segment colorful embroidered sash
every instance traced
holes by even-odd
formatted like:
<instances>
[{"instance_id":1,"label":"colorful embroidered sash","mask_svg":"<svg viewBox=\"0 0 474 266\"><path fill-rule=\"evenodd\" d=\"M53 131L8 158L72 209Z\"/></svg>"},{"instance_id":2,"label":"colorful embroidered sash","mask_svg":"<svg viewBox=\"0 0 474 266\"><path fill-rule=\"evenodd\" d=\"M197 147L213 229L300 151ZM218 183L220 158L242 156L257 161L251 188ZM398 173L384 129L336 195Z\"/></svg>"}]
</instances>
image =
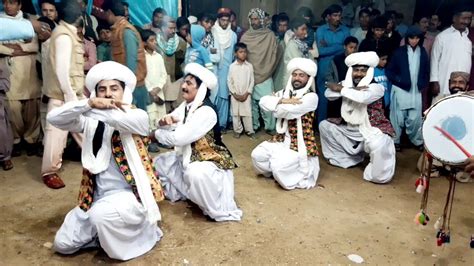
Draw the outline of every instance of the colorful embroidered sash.
<instances>
[{"instance_id":1,"label":"colorful embroidered sash","mask_svg":"<svg viewBox=\"0 0 474 266\"><path fill-rule=\"evenodd\" d=\"M160 182L155 175L154 166L153 168L152 160L147 151L148 139L137 135L132 135L134 140L144 168L148 175L153 194L157 202L158 202L164 199L164 193ZM112 136L112 153L119 169L128 184L130 184L135 195L138 201L140 201L135 181L133 177L126 158L121 140L118 131L115 131ZM89 210L93 202L93 198L95 186L95 175L91 174L88 170L83 169L83 177L81 181L81 185L78 199L80 208L85 211Z\"/></svg>"}]
</instances>

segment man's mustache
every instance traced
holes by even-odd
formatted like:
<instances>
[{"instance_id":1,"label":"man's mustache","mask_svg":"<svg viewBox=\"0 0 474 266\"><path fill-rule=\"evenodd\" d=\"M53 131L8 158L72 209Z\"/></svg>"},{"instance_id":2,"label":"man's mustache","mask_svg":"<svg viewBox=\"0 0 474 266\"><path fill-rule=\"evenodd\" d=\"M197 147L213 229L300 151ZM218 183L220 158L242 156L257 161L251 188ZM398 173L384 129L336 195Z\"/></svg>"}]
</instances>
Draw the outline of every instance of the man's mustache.
<instances>
[{"instance_id":1,"label":"man's mustache","mask_svg":"<svg viewBox=\"0 0 474 266\"><path fill-rule=\"evenodd\" d=\"M465 90L459 87L453 87L451 88L450 89L450 90L456 92L463 91Z\"/></svg>"}]
</instances>

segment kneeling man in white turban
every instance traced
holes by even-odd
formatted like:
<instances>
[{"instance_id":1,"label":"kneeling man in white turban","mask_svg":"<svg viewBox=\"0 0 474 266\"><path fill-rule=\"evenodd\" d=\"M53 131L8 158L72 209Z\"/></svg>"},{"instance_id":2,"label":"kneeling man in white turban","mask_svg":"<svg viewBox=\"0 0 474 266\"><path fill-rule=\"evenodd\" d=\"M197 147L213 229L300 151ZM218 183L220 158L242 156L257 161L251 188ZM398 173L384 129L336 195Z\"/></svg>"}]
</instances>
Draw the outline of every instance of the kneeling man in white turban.
<instances>
[{"instance_id":1,"label":"kneeling man in white turban","mask_svg":"<svg viewBox=\"0 0 474 266\"><path fill-rule=\"evenodd\" d=\"M147 113L140 109L132 109L130 105L132 101L132 93L136 83L136 76L127 67L115 62L108 61L99 64L90 69L86 77L86 86L91 92L91 98L79 101L70 102L48 113L47 118L52 125L66 131L83 133L84 137L82 151L83 177L80 188L78 205L68 213L54 240L54 250L63 254L71 254L83 248L100 246L109 257L120 260L128 260L144 254L153 248L163 235L157 224L161 217L157 202L164 199L160 183L154 175L151 159L148 154L144 136L148 135L149 126Z\"/></svg>"},{"instance_id":2,"label":"kneeling man in white turban","mask_svg":"<svg viewBox=\"0 0 474 266\"><path fill-rule=\"evenodd\" d=\"M163 185L165 196L172 201L184 200L189 199L200 207L205 214L216 221L240 221L243 212L238 208L234 200L234 181L233 170L236 166L231 154L222 141L216 110L209 98L211 90L215 89L217 85L217 79L213 73L201 65L195 63L191 63L185 66L185 78L181 87L183 94L184 102L170 114L162 118L159 122L159 128L155 131L154 135L161 144L175 147L175 151L158 155L155 159L155 167Z\"/></svg>"},{"instance_id":3,"label":"kneeling man in white turban","mask_svg":"<svg viewBox=\"0 0 474 266\"><path fill-rule=\"evenodd\" d=\"M314 113L317 107L318 101L317 95L314 91L314 79L317 72L317 66L312 60L303 58L295 58L288 63L287 68L290 77L287 82L286 88L273 95L262 97L259 104L262 109L272 113L277 119L276 129L278 134L271 139L260 144L252 152L252 162L257 172L267 177L273 176L278 183L285 189L289 190L297 188L309 189L315 186L320 170L318 158L318 151L313 129Z\"/></svg>"},{"instance_id":4,"label":"kneeling man in white turban","mask_svg":"<svg viewBox=\"0 0 474 266\"><path fill-rule=\"evenodd\" d=\"M375 52L360 52L349 55L345 60L348 69L345 80L340 84L329 84L324 95L330 100L335 100L342 97L341 114L343 121L327 120L321 122L319 126L320 131L322 151L324 156L332 165L345 168L359 164L364 160L366 152L370 154L370 162L364 170L363 178L368 181L376 183L387 183L393 178L395 167L395 149L393 140L394 132L390 122L384 115L382 100L384 93L384 87L373 81L374 68L378 63L379 59Z\"/></svg>"}]
</instances>

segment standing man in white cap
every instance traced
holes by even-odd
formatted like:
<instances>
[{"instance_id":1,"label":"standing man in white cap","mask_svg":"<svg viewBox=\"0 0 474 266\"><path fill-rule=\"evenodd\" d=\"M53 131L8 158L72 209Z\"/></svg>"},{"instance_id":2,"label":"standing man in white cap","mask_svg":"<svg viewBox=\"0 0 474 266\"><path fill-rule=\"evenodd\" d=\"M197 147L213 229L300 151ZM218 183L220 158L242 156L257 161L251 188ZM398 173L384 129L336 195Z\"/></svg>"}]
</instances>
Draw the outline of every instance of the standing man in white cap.
<instances>
[{"instance_id":1,"label":"standing man in white cap","mask_svg":"<svg viewBox=\"0 0 474 266\"><path fill-rule=\"evenodd\" d=\"M320 170L318 158L319 154L313 129L314 113L318 104L318 97L314 90L313 82L317 72L317 67L313 60L302 58L294 58L288 63L287 70L290 77L287 82L286 88L273 95L262 97L259 103L262 109L272 113L277 119L276 130L278 134L273 137L271 141L264 141L252 151L252 161L255 168L258 173L268 177L273 175L275 179L283 188L288 190L298 188L308 189L315 186Z\"/></svg>"},{"instance_id":2,"label":"standing man in white cap","mask_svg":"<svg viewBox=\"0 0 474 266\"><path fill-rule=\"evenodd\" d=\"M162 219L157 203L164 198L160 184L153 172L152 161L148 154L143 136L147 136L149 128L147 113L140 109L131 109L132 94L136 84L136 78L133 72L125 66L115 62L107 61L94 66L86 75L86 85L91 93L90 99L69 102L58 108L52 110L47 117L49 123L58 128L72 132L82 132L84 136L82 151L83 177L79 194L79 204L66 215L65 219L54 240L54 250L62 254L71 254L83 248L100 246L113 259L128 260L144 254L153 248L163 235L156 222Z\"/></svg>"},{"instance_id":3,"label":"standing man in white cap","mask_svg":"<svg viewBox=\"0 0 474 266\"><path fill-rule=\"evenodd\" d=\"M161 144L175 146L175 151L162 154L156 157L154 163L161 180L167 198L173 202L188 199L195 203L203 210L204 214L217 221L240 221L243 212L238 208L234 200L234 182L233 169L237 167L230 152L222 142L217 113L209 98L210 90L215 89L217 85L217 79L211 71L196 63L190 63L185 68L185 76L182 88L184 102L170 114L159 121L160 127L153 134Z\"/></svg>"},{"instance_id":4,"label":"standing man in white cap","mask_svg":"<svg viewBox=\"0 0 474 266\"><path fill-rule=\"evenodd\" d=\"M384 115L382 103L382 98L384 94L384 86L373 82L374 69L378 64L379 58L375 52L360 52L349 55L345 60L348 69L345 80L340 84L327 84L325 95L330 101L342 97L341 115L344 121L338 124L324 120L319 125L323 155L331 165L348 168L363 162L366 152L370 154L370 162L365 169L363 176L365 180L376 183L387 183L393 178L395 167L395 150L393 138L394 131L389 121Z\"/></svg>"}]
</instances>

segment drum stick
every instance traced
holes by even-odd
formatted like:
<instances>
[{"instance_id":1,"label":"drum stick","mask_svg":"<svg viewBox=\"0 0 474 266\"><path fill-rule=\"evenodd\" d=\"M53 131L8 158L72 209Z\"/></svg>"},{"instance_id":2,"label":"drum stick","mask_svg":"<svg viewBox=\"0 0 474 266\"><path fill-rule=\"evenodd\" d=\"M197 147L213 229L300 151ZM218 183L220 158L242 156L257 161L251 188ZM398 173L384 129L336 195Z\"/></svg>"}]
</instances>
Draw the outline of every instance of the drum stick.
<instances>
[{"instance_id":1,"label":"drum stick","mask_svg":"<svg viewBox=\"0 0 474 266\"><path fill-rule=\"evenodd\" d=\"M456 139L449 133L443 129L437 126L434 126L434 128L441 132L444 136L457 146L469 159L471 156L471 155Z\"/></svg>"}]
</instances>

